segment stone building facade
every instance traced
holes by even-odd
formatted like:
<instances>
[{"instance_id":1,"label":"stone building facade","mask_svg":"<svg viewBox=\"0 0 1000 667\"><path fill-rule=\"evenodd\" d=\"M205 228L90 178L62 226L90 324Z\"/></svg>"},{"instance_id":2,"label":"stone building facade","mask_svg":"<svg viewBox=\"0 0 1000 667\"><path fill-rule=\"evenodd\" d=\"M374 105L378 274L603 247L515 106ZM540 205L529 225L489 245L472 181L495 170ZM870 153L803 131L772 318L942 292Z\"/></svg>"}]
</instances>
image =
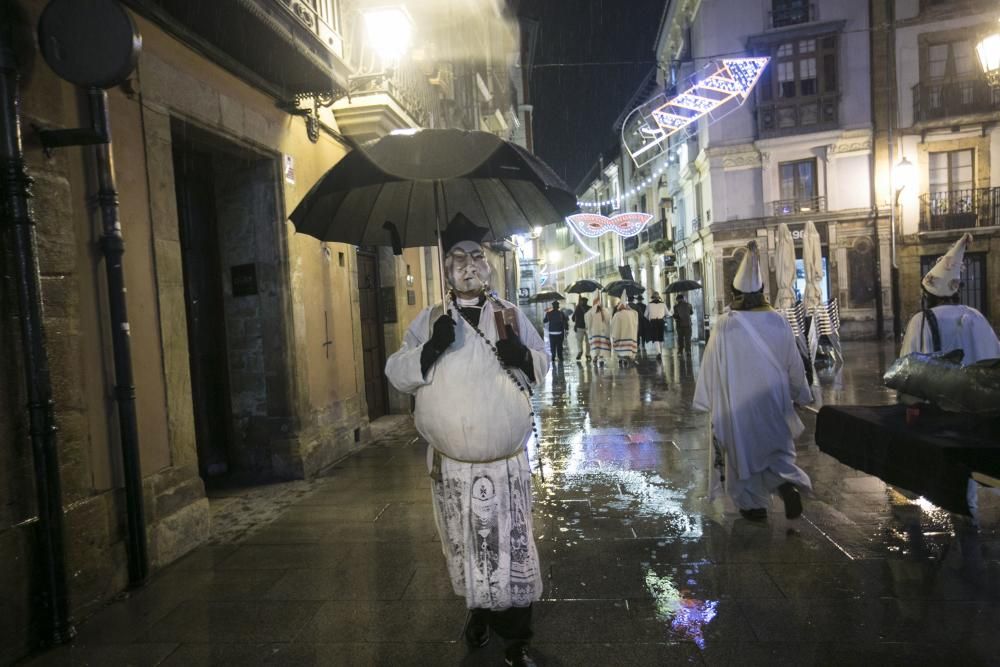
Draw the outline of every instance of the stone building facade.
<instances>
[{"instance_id":1,"label":"stone building facade","mask_svg":"<svg viewBox=\"0 0 1000 667\"><path fill-rule=\"evenodd\" d=\"M408 411L409 403L389 394L383 375L384 358L395 350L409 321L439 293L436 249L412 248L397 257L384 250L326 243L296 233L287 217L311 186L357 142L400 128L453 126L511 133L498 119L509 109L509 57L518 43L501 2L455 12L451 18L468 23L465 38L442 49L430 36L404 66L375 77L359 25L367 2L328 0L312 3L253 0L218 4L155 0L125 1L144 43L137 67L126 84L108 91L111 133L120 203L150 569L161 568L207 540L211 523L206 489L218 481L310 478L368 440L369 420L390 411ZM33 198L59 442L71 610L79 617L125 589L127 581L123 478L114 390L107 296L101 256L91 148L69 147L45 154L32 128L72 128L89 124L86 96L50 70L31 44L45 0L6 0L16 20L2 26L18 45L22 124L28 173L34 179ZM0 399L8 408L0 418L0 558L6 565L0 577L0 663L22 656L45 634L37 612L35 514L31 449L28 443L17 309L10 262L5 262L0 304ZM410 3L412 20L451 35L455 27L441 23L420 3Z\"/></svg>"}]
</instances>

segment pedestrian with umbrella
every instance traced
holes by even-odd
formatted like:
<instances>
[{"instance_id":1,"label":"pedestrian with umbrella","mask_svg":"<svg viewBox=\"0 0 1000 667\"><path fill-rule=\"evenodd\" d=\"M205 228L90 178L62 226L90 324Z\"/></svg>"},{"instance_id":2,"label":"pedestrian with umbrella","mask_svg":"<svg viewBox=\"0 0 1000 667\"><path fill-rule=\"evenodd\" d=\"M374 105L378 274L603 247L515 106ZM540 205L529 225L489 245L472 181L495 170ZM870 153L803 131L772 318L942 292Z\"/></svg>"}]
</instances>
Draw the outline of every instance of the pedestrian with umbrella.
<instances>
[{"instance_id":1,"label":"pedestrian with umbrella","mask_svg":"<svg viewBox=\"0 0 1000 667\"><path fill-rule=\"evenodd\" d=\"M497 298L489 288L490 268L481 244L561 220L576 209L575 197L545 164L523 149L487 133L450 130L422 130L409 135L389 135L347 155L312 188L290 217L298 229L322 240L364 245L391 245L398 254L403 247L438 246L442 263L442 302L423 310L408 328L402 347L387 360L386 375L397 390L417 396L413 423L427 443L436 523L453 588L470 610L463 636L471 649L489 642L492 628L505 639L507 665L535 665L528 652L533 603L542 597L541 567L533 536L531 478L526 448L534 429L530 389L548 373L549 361L541 337L518 307Z\"/></svg>"},{"instance_id":2,"label":"pedestrian with umbrella","mask_svg":"<svg viewBox=\"0 0 1000 667\"><path fill-rule=\"evenodd\" d=\"M615 353L618 359L620 368L627 366L633 361L637 350L638 322L638 313L624 302L620 302L611 321L611 336Z\"/></svg>"},{"instance_id":3,"label":"pedestrian with umbrella","mask_svg":"<svg viewBox=\"0 0 1000 667\"><path fill-rule=\"evenodd\" d=\"M574 328L574 334L576 339L578 351L576 359L579 362L585 351L587 363L591 361L591 354L586 323L586 315L590 308L587 298L581 296L574 311L572 319Z\"/></svg>"},{"instance_id":4,"label":"pedestrian with umbrella","mask_svg":"<svg viewBox=\"0 0 1000 667\"><path fill-rule=\"evenodd\" d=\"M664 337L664 326L665 320L668 314L668 308L661 298L659 293L654 291L648 306L649 340L653 343L657 355L661 354Z\"/></svg>"},{"instance_id":5,"label":"pedestrian with umbrella","mask_svg":"<svg viewBox=\"0 0 1000 667\"><path fill-rule=\"evenodd\" d=\"M589 336L590 349L593 356L594 363L599 366L604 366L606 358L610 356L612 349L610 330L612 315L599 299L585 317L586 330Z\"/></svg>"}]
</instances>

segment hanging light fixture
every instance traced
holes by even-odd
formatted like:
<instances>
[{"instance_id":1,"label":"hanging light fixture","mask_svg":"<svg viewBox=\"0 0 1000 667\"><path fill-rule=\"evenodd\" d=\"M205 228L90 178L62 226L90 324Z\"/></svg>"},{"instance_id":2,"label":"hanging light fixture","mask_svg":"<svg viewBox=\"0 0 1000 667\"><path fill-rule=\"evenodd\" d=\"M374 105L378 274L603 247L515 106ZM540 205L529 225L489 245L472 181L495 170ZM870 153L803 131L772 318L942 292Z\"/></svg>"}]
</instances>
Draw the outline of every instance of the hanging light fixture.
<instances>
[{"instance_id":1,"label":"hanging light fixture","mask_svg":"<svg viewBox=\"0 0 1000 667\"><path fill-rule=\"evenodd\" d=\"M985 36L976 44L976 51L981 65L987 78L989 85L994 88L1000 88L1000 32L995 31Z\"/></svg>"}]
</instances>

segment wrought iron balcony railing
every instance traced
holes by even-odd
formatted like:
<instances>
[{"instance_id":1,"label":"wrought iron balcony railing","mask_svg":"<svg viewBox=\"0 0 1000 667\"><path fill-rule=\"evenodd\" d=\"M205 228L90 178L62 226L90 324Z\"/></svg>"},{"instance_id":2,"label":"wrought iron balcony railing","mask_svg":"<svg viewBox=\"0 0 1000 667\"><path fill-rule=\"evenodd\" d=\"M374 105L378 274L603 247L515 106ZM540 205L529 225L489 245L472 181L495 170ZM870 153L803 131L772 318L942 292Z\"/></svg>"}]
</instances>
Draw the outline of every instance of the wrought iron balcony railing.
<instances>
[{"instance_id":1,"label":"wrought iron balcony railing","mask_svg":"<svg viewBox=\"0 0 1000 667\"><path fill-rule=\"evenodd\" d=\"M787 1L774 3L777 6L769 13L771 28L777 28L806 23L817 19L816 6L812 4L798 0L785 0Z\"/></svg>"},{"instance_id":2,"label":"wrought iron balcony railing","mask_svg":"<svg viewBox=\"0 0 1000 667\"><path fill-rule=\"evenodd\" d=\"M920 198L921 215L920 220L920 231L953 230L980 227L1000 226L1000 187L989 188L969 189L922 194Z\"/></svg>"},{"instance_id":3,"label":"wrought iron balcony railing","mask_svg":"<svg viewBox=\"0 0 1000 667\"><path fill-rule=\"evenodd\" d=\"M395 68L378 75L366 76L362 85L352 86L352 97L358 97L369 94L384 93L392 97L417 123L421 127L429 127L432 115L438 111L441 97L437 87L431 84L429 78L420 67L411 62L403 61Z\"/></svg>"},{"instance_id":4,"label":"wrought iron balcony railing","mask_svg":"<svg viewBox=\"0 0 1000 667\"><path fill-rule=\"evenodd\" d=\"M803 214L812 214L826 211L826 203L824 195L810 198L778 200L769 203L773 216L791 216Z\"/></svg>"},{"instance_id":5,"label":"wrought iron balcony railing","mask_svg":"<svg viewBox=\"0 0 1000 667\"><path fill-rule=\"evenodd\" d=\"M335 0L279 0L278 5L283 7L314 35L318 41L325 45L328 49L339 57L343 57L344 53L343 39L336 27L339 23L338 9Z\"/></svg>"},{"instance_id":6,"label":"wrought iron balcony railing","mask_svg":"<svg viewBox=\"0 0 1000 667\"><path fill-rule=\"evenodd\" d=\"M973 114L988 113L1000 111L1000 91L991 88L983 77L969 77L969 78L936 82L921 82L913 87L914 113L914 121L920 122Z\"/></svg>"},{"instance_id":7,"label":"wrought iron balcony railing","mask_svg":"<svg viewBox=\"0 0 1000 667\"><path fill-rule=\"evenodd\" d=\"M594 268L597 277L601 277L613 274L617 274L618 270L618 263L614 260L602 260L596 264L595 269Z\"/></svg>"}]
</instances>

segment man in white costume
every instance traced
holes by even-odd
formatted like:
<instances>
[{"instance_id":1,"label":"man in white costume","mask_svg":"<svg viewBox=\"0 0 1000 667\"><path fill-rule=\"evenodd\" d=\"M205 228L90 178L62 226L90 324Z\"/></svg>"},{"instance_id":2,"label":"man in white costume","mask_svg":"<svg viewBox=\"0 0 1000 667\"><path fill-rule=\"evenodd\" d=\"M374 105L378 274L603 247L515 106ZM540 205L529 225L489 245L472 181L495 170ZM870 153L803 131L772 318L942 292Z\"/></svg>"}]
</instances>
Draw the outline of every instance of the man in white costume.
<instances>
[{"instance_id":1,"label":"man in white costume","mask_svg":"<svg viewBox=\"0 0 1000 667\"><path fill-rule=\"evenodd\" d=\"M694 409L710 412L713 441L713 481L725 483L725 489L745 518L756 521L766 521L771 492L777 491L784 502L786 518L796 518L803 512L799 489L811 490L810 478L796 464L795 438L805 429L795 411L794 403L807 404L813 400L792 330L784 317L772 309L764 293L757 244L751 241L733 282L734 299L729 311L720 316L706 346L693 401Z\"/></svg>"},{"instance_id":2,"label":"man in white costume","mask_svg":"<svg viewBox=\"0 0 1000 667\"><path fill-rule=\"evenodd\" d=\"M653 292L647 311L647 316L649 323L649 331L648 340L653 343L657 356L662 352L662 343L664 338L665 322L669 314L667 306L660 297L659 292Z\"/></svg>"},{"instance_id":3,"label":"man in white costume","mask_svg":"<svg viewBox=\"0 0 1000 667\"><path fill-rule=\"evenodd\" d=\"M620 302L611 320L611 335L614 351L618 359L620 366L627 366L636 355L638 343L639 314L625 302Z\"/></svg>"},{"instance_id":4,"label":"man in white costume","mask_svg":"<svg viewBox=\"0 0 1000 667\"><path fill-rule=\"evenodd\" d=\"M531 604L541 598L542 586L541 570L533 536L531 475L525 447L534 429L529 386L544 378L550 366L544 343L525 315L516 306L492 296L488 289L489 269L480 243L487 232L459 214L442 235L446 278L451 287L449 302L422 310L407 331L402 348L387 360L386 373L394 388L415 395L414 425L428 443L428 466L431 473L435 517L455 594L464 596L469 612L464 639L473 649L489 642L491 628L505 639L507 665L535 665L526 649L531 636Z\"/></svg>"},{"instance_id":5,"label":"man in white costume","mask_svg":"<svg viewBox=\"0 0 1000 667\"><path fill-rule=\"evenodd\" d=\"M922 287L926 301L926 308L912 316L907 326L901 347L900 357L915 352L927 353L951 351L957 349L963 349L963 365L973 364L983 359L1000 358L1000 340L984 316L975 309L958 303L958 292L961 282L960 277L965 252L972 238L967 232L940 258L922 280Z\"/></svg>"},{"instance_id":6,"label":"man in white costume","mask_svg":"<svg viewBox=\"0 0 1000 667\"><path fill-rule=\"evenodd\" d=\"M612 348L610 334L611 314L601 301L597 300L594 305L585 315L586 330L589 336L590 346L593 356L594 363L600 366L605 365L605 360L611 353Z\"/></svg>"}]
</instances>

